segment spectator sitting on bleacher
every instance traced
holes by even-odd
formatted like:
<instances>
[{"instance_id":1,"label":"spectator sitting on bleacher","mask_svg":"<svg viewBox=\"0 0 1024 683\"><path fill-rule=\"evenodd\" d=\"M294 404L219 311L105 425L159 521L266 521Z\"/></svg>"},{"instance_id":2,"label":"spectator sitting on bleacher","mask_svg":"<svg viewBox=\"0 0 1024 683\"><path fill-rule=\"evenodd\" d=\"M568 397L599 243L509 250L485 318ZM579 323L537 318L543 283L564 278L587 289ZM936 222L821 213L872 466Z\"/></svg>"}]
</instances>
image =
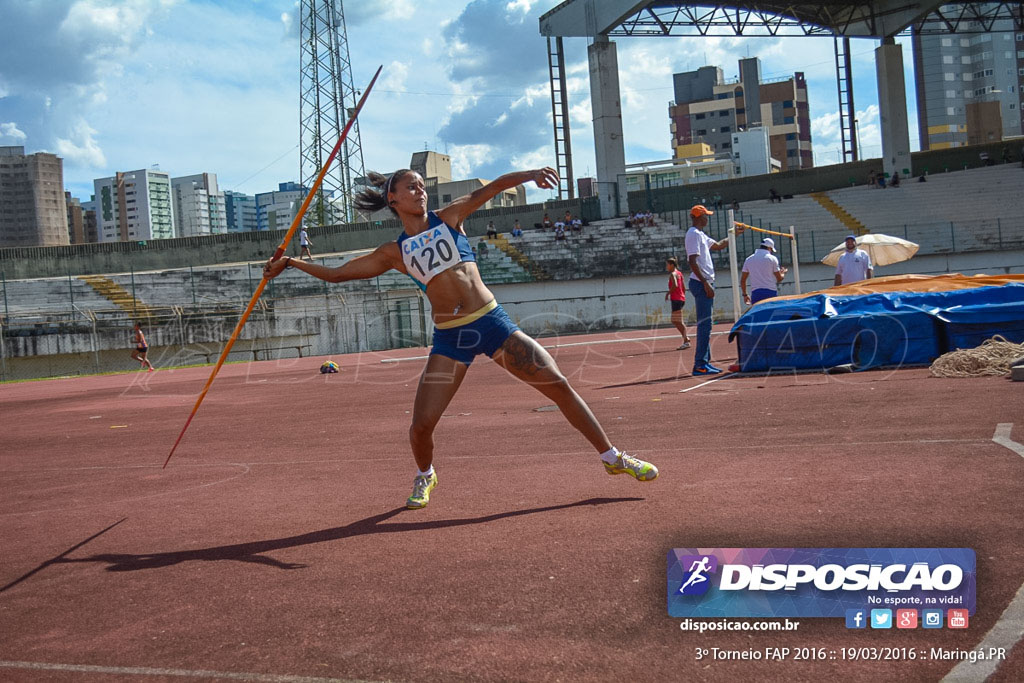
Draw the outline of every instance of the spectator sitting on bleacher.
<instances>
[{"instance_id":1,"label":"spectator sitting on bleacher","mask_svg":"<svg viewBox=\"0 0 1024 683\"><path fill-rule=\"evenodd\" d=\"M570 225L572 232L577 233L582 233L582 220L578 217L573 217Z\"/></svg>"},{"instance_id":2,"label":"spectator sitting on bleacher","mask_svg":"<svg viewBox=\"0 0 1024 683\"><path fill-rule=\"evenodd\" d=\"M489 221L487 228L486 234L487 238L496 238L499 234L494 225L493 221Z\"/></svg>"},{"instance_id":3,"label":"spectator sitting on bleacher","mask_svg":"<svg viewBox=\"0 0 1024 683\"><path fill-rule=\"evenodd\" d=\"M769 191L769 195L770 203L774 203L776 202L781 203L783 198L779 195L773 187Z\"/></svg>"},{"instance_id":4,"label":"spectator sitting on bleacher","mask_svg":"<svg viewBox=\"0 0 1024 683\"><path fill-rule=\"evenodd\" d=\"M544 230L552 228L552 223L548 213L545 213L543 219L542 225L542 229Z\"/></svg>"},{"instance_id":5,"label":"spectator sitting on bleacher","mask_svg":"<svg viewBox=\"0 0 1024 683\"><path fill-rule=\"evenodd\" d=\"M554 233L556 241L564 241L566 238L564 228L564 224L560 221L555 223Z\"/></svg>"},{"instance_id":6,"label":"spectator sitting on bleacher","mask_svg":"<svg viewBox=\"0 0 1024 683\"><path fill-rule=\"evenodd\" d=\"M483 240L478 242L477 248L477 252L480 257L484 257L488 250L487 242Z\"/></svg>"},{"instance_id":7,"label":"spectator sitting on bleacher","mask_svg":"<svg viewBox=\"0 0 1024 683\"><path fill-rule=\"evenodd\" d=\"M511 234L514 238L522 237L523 233L520 224L518 220L516 220L513 227Z\"/></svg>"},{"instance_id":8,"label":"spectator sitting on bleacher","mask_svg":"<svg viewBox=\"0 0 1024 683\"><path fill-rule=\"evenodd\" d=\"M570 211L566 210L563 221L563 226L567 227L571 225L572 215Z\"/></svg>"},{"instance_id":9,"label":"spectator sitting on bleacher","mask_svg":"<svg viewBox=\"0 0 1024 683\"><path fill-rule=\"evenodd\" d=\"M872 170L869 175L868 180L868 184L873 187L877 187L877 180L875 171Z\"/></svg>"},{"instance_id":10,"label":"spectator sitting on bleacher","mask_svg":"<svg viewBox=\"0 0 1024 683\"><path fill-rule=\"evenodd\" d=\"M893 174L890 185L893 187L899 187L900 180L899 174L898 171Z\"/></svg>"},{"instance_id":11,"label":"spectator sitting on bleacher","mask_svg":"<svg viewBox=\"0 0 1024 683\"><path fill-rule=\"evenodd\" d=\"M649 227L653 227L655 224L655 218L653 213L649 209L644 216L645 220L645 224Z\"/></svg>"}]
</instances>

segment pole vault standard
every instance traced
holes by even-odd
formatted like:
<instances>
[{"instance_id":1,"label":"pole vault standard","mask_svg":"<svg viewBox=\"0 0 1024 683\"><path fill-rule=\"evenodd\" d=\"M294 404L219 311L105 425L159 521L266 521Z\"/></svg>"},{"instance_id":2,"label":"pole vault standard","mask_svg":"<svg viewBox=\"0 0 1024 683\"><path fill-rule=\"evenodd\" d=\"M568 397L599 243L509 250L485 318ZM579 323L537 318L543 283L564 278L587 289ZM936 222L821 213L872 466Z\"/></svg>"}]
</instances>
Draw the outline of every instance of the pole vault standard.
<instances>
[{"instance_id":1,"label":"pole vault standard","mask_svg":"<svg viewBox=\"0 0 1024 683\"><path fill-rule=\"evenodd\" d=\"M727 214L729 226L728 233L730 240L729 257L731 282L733 289L733 321L738 320L741 314L740 287L740 275L739 271L735 228L739 226L745 229L790 239L795 289L796 294L802 294L802 287L800 277L798 247L795 226L789 226L789 232L773 231L734 221L734 212L730 209Z\"/></svg>"},{"instance_id":2,"label":"pole vault standard","mask_svg":"<svg viewBox=\"0 0 1024 683\"><path fill-rule=\"evenodd\" d=\"M373 77L357 104L331 153L306 197L281 243L271 258L272 262L283 256L290 241L301 222L313 198L317 193L330 166L337 155L383 67L380 66ZM250 301L223 350L211 374L197 400L182 430L174 444L163 466L165 469L206 395L268 281L264 276L254 292Z\"/></svg>"}]
</instances>

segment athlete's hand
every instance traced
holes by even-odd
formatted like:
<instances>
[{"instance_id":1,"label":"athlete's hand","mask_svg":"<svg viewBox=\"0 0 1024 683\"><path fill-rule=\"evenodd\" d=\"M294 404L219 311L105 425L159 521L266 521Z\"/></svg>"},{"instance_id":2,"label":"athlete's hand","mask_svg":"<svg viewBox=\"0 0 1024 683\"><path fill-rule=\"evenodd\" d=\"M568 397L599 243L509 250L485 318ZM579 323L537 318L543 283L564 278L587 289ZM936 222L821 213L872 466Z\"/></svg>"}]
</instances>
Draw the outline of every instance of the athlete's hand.
<instances>
[{"instance_id":1,"label":"athlete's hand","mask_svg":"<svg viewBox=\"0 0 1024 683\"><path fill-rule=\"evenodd\" d=\"M749 295L747 294L743 294L743 299L745 304L749 306L750 304L751 306L751 300Z\"/></svg>"},{"instance_id":2,"label":"athlete's hand","mask_svg":"<svg viewBox=\"0 0 1024 683\"><path fill-rule=\"evenodd\" d=\"M559 177L555 169L548 167L533 171L533 180L537 186L544 189L548 189L557 187L559 182Z\"/></svg>"},{"instance_id":3,"label":"athlete's hand","mask_svg":"<svg viewBox=\"0 0 1024 683\"><path fill-rule=\"evenodd\" d=\"M264 265L263 274L264 279L270 280L281 274L288 264L289 257L285 256L275 260L270 260Z\"/></svg>"},{"instance_id":4,"label":"athlete's hand","mask_svg":"<svg viewBox=\"0 0 1024 683\"><path fill-rule=\"evenodd\" d=\"M713 287L712 287L710 283L705 281L704 286L705 293L707 297L713 299L715 295L715 291Z\"/></svg>"}]
</instances>

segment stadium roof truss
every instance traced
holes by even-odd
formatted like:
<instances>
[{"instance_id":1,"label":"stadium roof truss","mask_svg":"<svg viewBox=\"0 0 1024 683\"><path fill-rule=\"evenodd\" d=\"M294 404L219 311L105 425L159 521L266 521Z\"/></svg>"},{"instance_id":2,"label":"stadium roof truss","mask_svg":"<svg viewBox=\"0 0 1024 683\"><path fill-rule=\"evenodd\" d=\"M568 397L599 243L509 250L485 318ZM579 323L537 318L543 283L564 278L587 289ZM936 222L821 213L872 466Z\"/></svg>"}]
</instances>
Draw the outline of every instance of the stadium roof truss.
<instances>
[{"instance_id":1,"label":"stadium roof truss","mask_svg":"<svg viewBox=\"0 0 1024 683\"><path fill-rule=\"evenodd\" d=\"M1024 2L948 3L932 0L878 0L866 2L840 1L813 3L758 2L732 3L688 3L659 1L637 2L630 0L567 0L542 16L540 20L541 34L548 36L579 37L603 35L611 36L705 36L724 37L747 36L837 36L885 38L906 31L919 34L980 33L991 31L996 21L1013 20L1015 30L1024 29Z\"/></svg>"}]
</instances>

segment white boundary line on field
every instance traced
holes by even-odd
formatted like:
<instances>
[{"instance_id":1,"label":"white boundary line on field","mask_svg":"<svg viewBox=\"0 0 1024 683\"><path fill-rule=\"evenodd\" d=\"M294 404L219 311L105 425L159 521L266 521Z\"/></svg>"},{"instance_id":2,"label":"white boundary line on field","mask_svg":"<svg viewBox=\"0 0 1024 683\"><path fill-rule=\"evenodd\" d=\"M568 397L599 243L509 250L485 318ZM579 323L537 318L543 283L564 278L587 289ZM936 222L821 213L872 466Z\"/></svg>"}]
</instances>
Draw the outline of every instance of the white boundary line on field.
<instances>
[{"instance_id":1,"label":"white boundary line on field","mask_svg":"<svg viewBox=\"0 0 1024 683\"><path fill-rule=\"evenodd\" d=\"M1008 605L994 625L977 645L971 649L984 652L987 657L993 650L1003 649L1007 655L1024 636L1024 585L1021 585ZM974 661L962 660L942 679L942 683L966 681L982 681L994 674L1003 660L991 658ZM1024 445L1013 441L1010 437L1013 423L998 423L992 441L1024 457Z\"/></svg>"}]
</instances>

